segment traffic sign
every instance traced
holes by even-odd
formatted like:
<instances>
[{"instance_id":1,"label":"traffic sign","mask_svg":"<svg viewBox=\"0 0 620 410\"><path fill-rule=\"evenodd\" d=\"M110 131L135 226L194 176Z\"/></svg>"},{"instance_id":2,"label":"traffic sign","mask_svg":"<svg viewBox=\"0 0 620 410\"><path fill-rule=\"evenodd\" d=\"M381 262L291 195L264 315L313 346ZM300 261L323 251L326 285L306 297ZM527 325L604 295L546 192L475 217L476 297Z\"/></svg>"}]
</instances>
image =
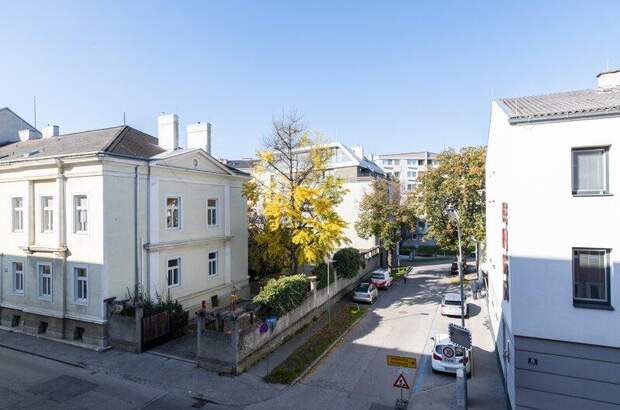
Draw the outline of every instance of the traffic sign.
<instances>
[{"instance_id":1,"label":"traffic sign","mask_svg":"<svg viewBox=\"0 0 620 410\"><path fill-rule=\"evenodd\" d=\"M467 329L452 323L449 326L449 337L451 342L456 345L462 347L466 349L471 349L472 343L471 332Z\"/></svg>"},{"instance_id":2,"label":"traffic sign","mask_svg":"<svg viewBox=\"0 0 620 410\"><path fill-rule=\"evenodd\" d=\"M403 374L401 372L392 386L403 389L410 389L410 387L405 378Z\"/></svg>"},{"instance_id":3,"label":"traffic sign","mask_svg":"<svg viewBox=\"0 0 620 410\"><path fill-rule=\"evenodd\" d=\"M402 367L415 368L417 367L416 358L407 357L403 356L387 355L387 365L389 366Z\"/></svg>"}]
</instances>

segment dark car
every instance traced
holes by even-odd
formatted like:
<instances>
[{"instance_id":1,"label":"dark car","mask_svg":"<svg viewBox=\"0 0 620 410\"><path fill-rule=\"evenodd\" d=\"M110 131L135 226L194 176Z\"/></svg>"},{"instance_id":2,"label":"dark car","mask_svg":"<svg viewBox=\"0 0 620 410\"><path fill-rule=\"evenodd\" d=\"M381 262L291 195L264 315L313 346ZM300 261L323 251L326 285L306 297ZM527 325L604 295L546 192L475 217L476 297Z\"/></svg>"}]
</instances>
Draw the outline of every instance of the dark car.
<instances>
[{"instance_id":1,"label":"dark car","mask_svg":"<svg viewBox=\"0 0 620 410\"><path fill-rule=\"evenodd\" d=\"M457 275L459 274L458 267L458 263L456 257L451 264L450 274L453 275ZM465 274L467 271L467 267L466 262L463 262L462 265L463 273Z\"/></svg>"}]
</instances>

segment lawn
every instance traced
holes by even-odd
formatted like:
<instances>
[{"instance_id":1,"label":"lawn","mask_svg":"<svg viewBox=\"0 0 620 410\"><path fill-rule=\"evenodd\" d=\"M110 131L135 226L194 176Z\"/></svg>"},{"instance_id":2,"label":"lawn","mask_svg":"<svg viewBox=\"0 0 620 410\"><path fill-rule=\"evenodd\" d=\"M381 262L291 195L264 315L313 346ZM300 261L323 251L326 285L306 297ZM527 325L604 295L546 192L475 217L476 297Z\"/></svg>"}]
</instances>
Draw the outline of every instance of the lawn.
<instances>
[{"instance_id":1,"label":"lawn","mask_svg":"<svg viewBox=\"0 0 620 410\"><path fill-rule=\"evenodd\" d=\"M311 337L278 366L265 377L265 381L271 383L290 384L299 376L336 341L348 331L355 321L362 317L368 311L368 307L351 304L338 304L333 307L332 314L331 325L325 324Z\"/></svg>"}]
</instances>

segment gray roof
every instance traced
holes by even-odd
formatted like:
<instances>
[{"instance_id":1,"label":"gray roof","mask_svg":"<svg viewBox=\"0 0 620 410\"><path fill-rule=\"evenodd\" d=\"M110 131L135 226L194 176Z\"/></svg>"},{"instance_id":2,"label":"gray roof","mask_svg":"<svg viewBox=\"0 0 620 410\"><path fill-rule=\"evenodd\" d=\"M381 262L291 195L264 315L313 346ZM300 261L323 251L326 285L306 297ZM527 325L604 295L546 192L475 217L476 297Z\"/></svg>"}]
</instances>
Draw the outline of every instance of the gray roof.
<instances>
[{"instance_id":1,"label":"gray roof","mask_svg":"<svg viewBox=\"0 0 620 410\"><path fill-rule=\"evenodd\" d=\"M565 92L535 96L500 99L499 101L508 115L511 124L537 121L570 119L608 115L620 115L620 88L611 88L609 89L591 89Z\"/></svg>"},{"instance_id":2,"label":"gray roof","mask_svg":"<svg viewBox=\"0 0 620 410\"><path fill-rule=\"evenodd\" d=\"M249 169L253 168L257 162L260 162L256 159L241 159L239 160L223 160L224 164L230 167L232 167L240 169Z\"/></svg>"},{"instance_id":3,"label":"gray roof","mask_svg":"<svg viewBox=\"0 0 620 410\"><path fill-rule=\"evenodd\" d=\"M82 132L41 139L37 139L14 143L0 147L0 162L20 160L27 158L38 158L58 156L68 156L87 153L100 153L146 159L165 151L162 147L158 147L158 139L128 126L119 126L110 128Z\"/></svg>"}]
</instances>

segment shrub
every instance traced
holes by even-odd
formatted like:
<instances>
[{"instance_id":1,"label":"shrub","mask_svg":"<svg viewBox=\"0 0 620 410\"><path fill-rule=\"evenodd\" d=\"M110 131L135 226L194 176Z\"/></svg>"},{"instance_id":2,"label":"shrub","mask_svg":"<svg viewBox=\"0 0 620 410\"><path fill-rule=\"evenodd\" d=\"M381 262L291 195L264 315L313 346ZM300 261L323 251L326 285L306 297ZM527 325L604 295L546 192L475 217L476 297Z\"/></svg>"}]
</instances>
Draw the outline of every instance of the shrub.
<instances>
[{"instance_id":1,"label":"shrub","mask_svg":"<svg viewBox=\"0 0 620 410\"><path fill-rule=\"evenodd\" d=\"M416 256L435 256L437 252L438 248L435 246L420 246L420 247L416 249Z\"/></svg>"},{"instance_id":2,"label":"shrub","mask_svg":"<svg viewBox=\"0 0 620 410\"><path fill-rule=\"evenodd\" d=\"M333 257L334 261L334 266L337 271L339 277L346 278L351 278L356 276L359 271L360 267L360 253L357 249L349 247L341 249L335 253Z\"/></svg>"},{"instance_id":3,"label":"shrub","mask_svg":"<svg viewBox=\"0 0 620 410\"><path fill-rule=\"evenodd\" d=\"M317 289L324 289L327 285L327 264L323 263L319 263L313 270L312 274L317 277ZM336 275L334 273L333 269L328 273L330 273L329 277L330 283L334 283Z\"/></svg>"},{"instance_id":4,"label":"shrub","mask_svg":"<svg viewBox=\"0 0 620 410\"><path fill-rule=\"evenodd\" d=\"M309 290L309 281L307 277L303 275L292 275L269 280L264 288L254 297L253 301L259 308L259 315L264 318L273 315L280 317L299 306L304 301Z\"/></svg>"}]
</instances>

